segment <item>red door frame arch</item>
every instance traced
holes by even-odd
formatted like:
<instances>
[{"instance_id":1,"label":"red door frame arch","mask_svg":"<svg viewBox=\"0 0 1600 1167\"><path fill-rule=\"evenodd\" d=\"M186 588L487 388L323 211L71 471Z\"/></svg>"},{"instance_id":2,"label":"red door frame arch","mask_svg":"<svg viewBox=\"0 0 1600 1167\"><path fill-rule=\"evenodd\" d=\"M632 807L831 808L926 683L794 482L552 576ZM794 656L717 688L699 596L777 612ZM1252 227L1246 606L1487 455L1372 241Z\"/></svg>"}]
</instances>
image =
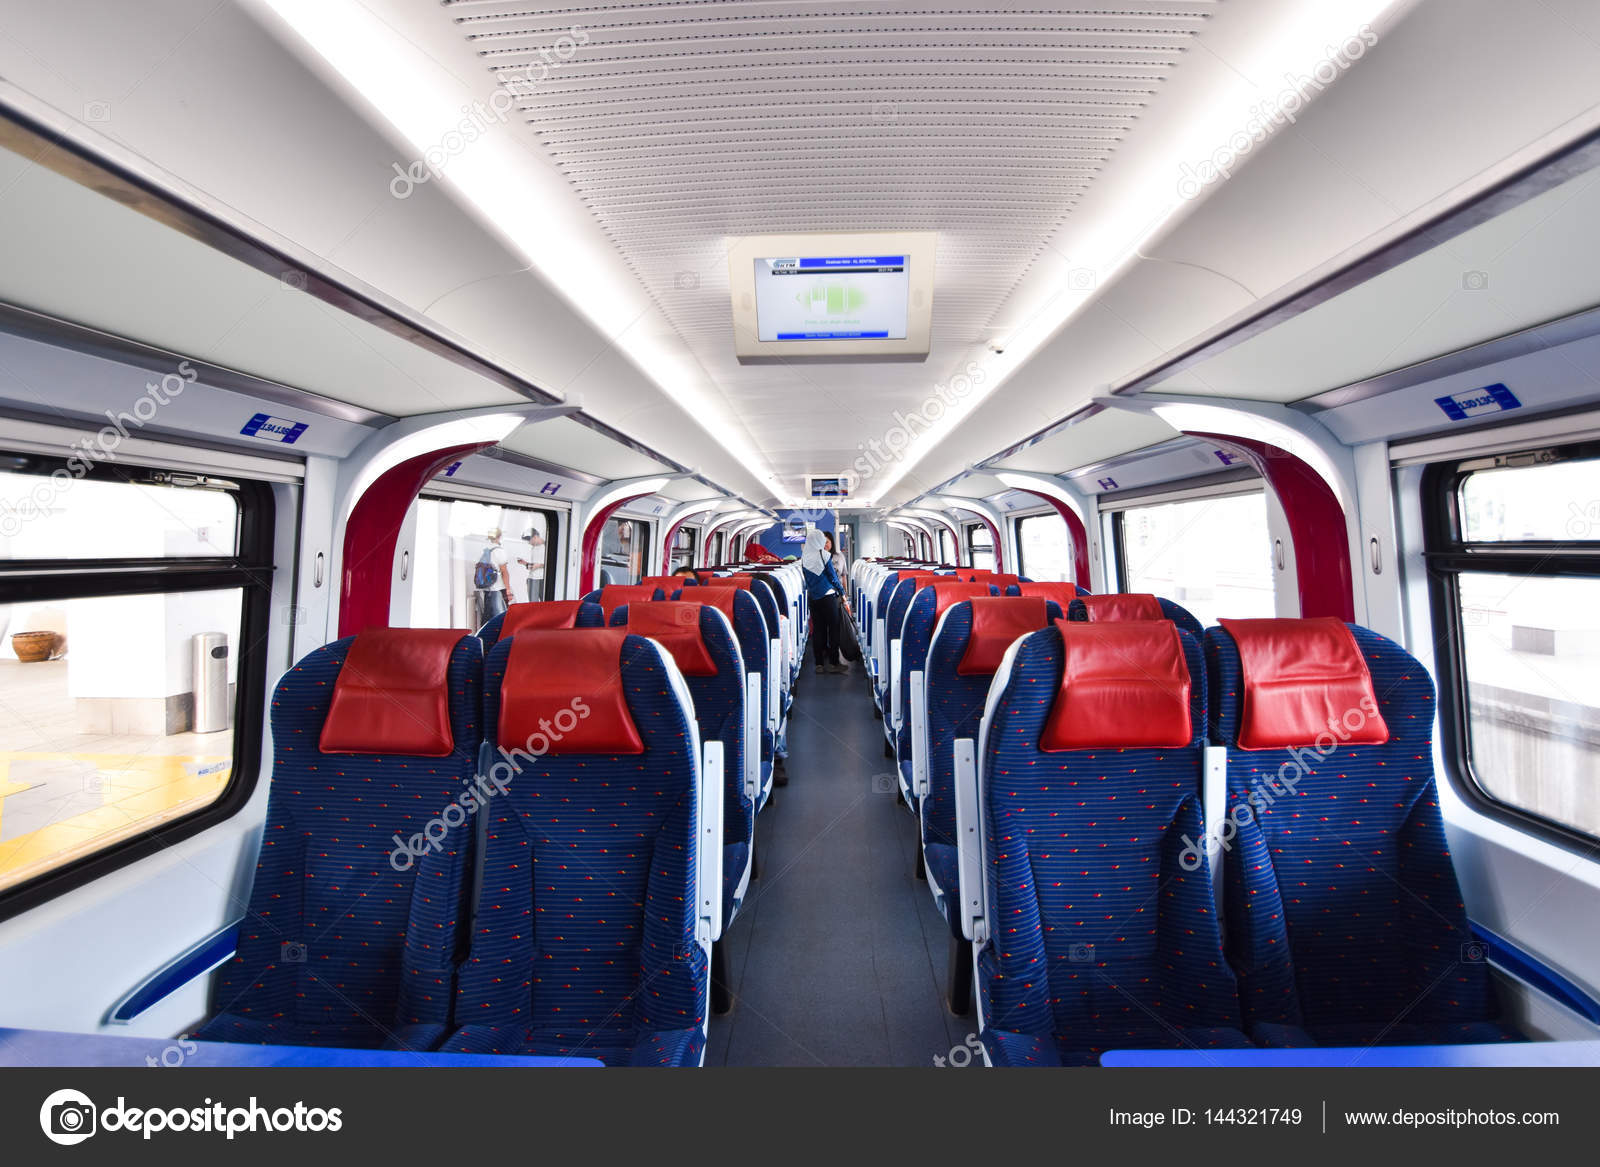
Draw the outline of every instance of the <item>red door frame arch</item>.
<instances>
[{"instance_id":1,"label":"red door frame arch","mask_svg":"<svg viewBox=\"0 0 1600 1167\"><path fill-rule=\"evenodd\" d=\"M1304 617L1333 616L1348 623L1355 619L1352 566L1347 518L1340 501L1327 481L1308 463L1283 448L1264 441L1203 431L1184 431L1190 436L1237 449L1272 489L1285 515L1295 555L1300 614Z\"/></svg>"},{"instance_id":2,"label":"red door frame arch","mask_svg":"<svg viewBox=\"0 0 1600 1167\"><path fill-rule=\"evenodd\" d=\"M393 466L378 476L355 503L346 521L341 562L338 637L350 636L369 628L389 627L394 559L399 531L410 507L428 482L453 462L496 444L491 441L454 446L421 454Z\"/></svg>"}]
</instances>

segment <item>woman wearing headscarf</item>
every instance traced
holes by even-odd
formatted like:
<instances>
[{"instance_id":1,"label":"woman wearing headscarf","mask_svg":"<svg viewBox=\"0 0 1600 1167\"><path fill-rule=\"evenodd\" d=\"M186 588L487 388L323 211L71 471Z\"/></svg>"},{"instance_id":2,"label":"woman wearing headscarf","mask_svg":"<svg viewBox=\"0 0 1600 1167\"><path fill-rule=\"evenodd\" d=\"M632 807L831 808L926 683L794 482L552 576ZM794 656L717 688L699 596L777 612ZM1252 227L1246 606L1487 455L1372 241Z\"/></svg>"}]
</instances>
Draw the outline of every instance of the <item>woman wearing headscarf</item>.
<instances>
[{"instance_id":1,"label":"woman wearing headscarf","mask_svg":"<svg viewBox=\"0 0 1600 1167\"><path fill-rule=\"evenodd\" d=\"M827 549L825 533L815 528L807 530L802 559L814 639L813 650L816 672L842 673L848 671L840 659L840 606L843 594L843 587Z\"/></svg>"}]
</instances>

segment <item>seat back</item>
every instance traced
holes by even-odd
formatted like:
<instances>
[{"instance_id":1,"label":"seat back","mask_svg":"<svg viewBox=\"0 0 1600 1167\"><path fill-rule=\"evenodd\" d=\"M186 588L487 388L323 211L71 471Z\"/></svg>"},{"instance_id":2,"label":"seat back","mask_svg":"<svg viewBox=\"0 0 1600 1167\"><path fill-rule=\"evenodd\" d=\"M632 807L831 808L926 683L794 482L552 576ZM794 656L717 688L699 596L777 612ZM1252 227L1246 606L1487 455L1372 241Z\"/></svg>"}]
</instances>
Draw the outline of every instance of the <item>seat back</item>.
<instances>
[{"instance_id":1,"label":"seat back","mask_svg":"<svg viewBox=\"0 0 1600 1167\"><path fill-rule=\"evenodd\" d=\"M747 784L746 724L747 697L744 662L731 622L716 604L664 601L631 603L613 611L610 626L653 639L671 654L689 690L701 741L722 741L724 749L723 845L750 847L754 833L755 795ZM724 920L730 920L739 903L723 901Z\"/></svg>"},{"instance_id":2,"label":"seat back","mask_svg":"<svg viewBox=\"0 0 1600 1167\"><path fill-rule=\"evenodd\" d=\"M1096 622L1138 620L1171 620L1181 629L1201 641L1204 635L1204 629L1199 620L1186 609L1172 601L1149 594L1129 593L1108 593L1096 595L1084 595L1070 601L1068 613L1070 620Z\"/></svg>"},{"instance_id":3,"label":"seat back","mask_svg":"<svg viewBox=\"0 0 1600 1167\"><path fill-rule=\"evenodd\" d=\"M782 693L782 679L775 674L772 656L776 637L771 635L755 591L708 585L682 589L673 595L673 601L715 606L730 622L742 656L744 669L759 676L759 700L755 711L760 731L760 762L768 765L773 761L777 720ZM763 797L771 773L763 772L761 793Z\"/></svg>"},{"instance_id":4,"label":"seat back","mask_svg":"<svg viewBox=\"0 0 1600 1167\"><path fill-rule=\"evenodd\" d=\"M697 934L699 746L693 711L665 649L624 629L531 631L497 643L485 666L485 708L489 713L495 761L487 770L505 789L490 804L483 856L483 874L470 954L460 973L457 1021L526 1032L541 1046L573 1050L627 1044L640 1034L703 1028L707 1010L708 950Z\"/></svg>"},{"instance_id":5,"label":"seat back","mask_svg":"<svg viewBox=\"0 0 1600 1167\"><path fill-rule=\"evenodd\" d=\"M512 604L506 611L490 618L476 634L482 644L485 653L504 635L512 635L519 631L535 629L578 628L595 628L604 626L604 615L597 603L581 601L535 601Z\"/></svg>"},{"instance_id":6,"label":"seat back","mask_svg":"<svg viewBox=\"0 0 1600 1167\"><path fill-rule=\"evenodd\" d=\"M985 872L984 909L988 928L976 962L984 1025L1043 1038L1054 1034L1085 1049L1132 1034L1141 1041L1174 1028L1238 1027L1235 978L1224 960L1204 854L1193 869L1184 862L1184 838L1202 839L1201 775L1207 710L1205 673L1198 643L1169 623L1076 623L1060 620L1016 643L995 677L980 739L979 803Z\"/></svg>"},{"instance_id":7,"label":"seat back","mask_svg":"<svg viewBox=\"0 0 1600 1167\"><path fill-rule=\"evenodd\" d=\"M903 793L908 795L908 804L914 806L914 792L908 787L912 757L912 719L909 715L913 674L923 672L934 629L939 619L952 604L975 597L996 595L995 588L986 581L968 582L946 577L936 577L914 593L907 608L900 639L899 666L891 681L897 690L890 695L890 714L894 721L896 753L902 774Z\"/></svg>"},{"instance_id":8,"label":"seat back","mask_svg":"<svg viewBox=\"0 0 1600 1167\"><path fill-rule=\"evenodd\" d=\"M222 1013L199 1031L207 1039L378 1046L404 1025L447 1026L464 932L474 833L463 785L473 780L481 737L481 646L465 630L375 629L317 648L283 675L271 700L273 771L259 858L236 954L216 972L214 999Z\"/></svg>"},{"instance_id":9,"label":"seat back","mask_svg":"<svg viewBox=\"0 0 1600 1167\"><path fill-rule=\"evenodd\" d=\"M962 738L976 741L990 684L1008 648L1018 639L1063 617L1059 605L1039 597L979 597L953 602L936 624L925 667L926 778L919 796L921 833L931 890L942 911L951 919L946 900L959 890L954 861L956 834L954 743Z\"/></svg>"},{"instance_id":10,"label":"seat back","mask_svg":"<svg viewBox=\"0 0 1600 1167\"><path fill-rule=\"evenodd\" d=\"M1462 957L1474 942L1446 842L1432 767L1434 687L1426 670L1403 648L1373 631L1329 619L1225 620L1205 636L1213 692L1212 741L1228 748L1225 879L1225 908L1231 956L1238 967L1247 1022L1307 1027L1479 1022L1498 1018L1499 1010L1486 964Z\"/></svg>"}]
</instances>

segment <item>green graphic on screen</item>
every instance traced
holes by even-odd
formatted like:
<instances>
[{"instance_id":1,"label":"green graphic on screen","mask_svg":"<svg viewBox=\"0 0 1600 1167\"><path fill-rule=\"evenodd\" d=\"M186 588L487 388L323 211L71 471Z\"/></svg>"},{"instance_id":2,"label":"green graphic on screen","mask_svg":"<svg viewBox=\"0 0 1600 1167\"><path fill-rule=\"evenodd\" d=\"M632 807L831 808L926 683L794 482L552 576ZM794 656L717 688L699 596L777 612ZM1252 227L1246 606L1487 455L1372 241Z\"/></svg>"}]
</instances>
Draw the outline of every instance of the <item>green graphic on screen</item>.
<instances>
[{"instance_id":1,"label":"green graphic on screen","mask_svg":"<svg viewBox=\"0 0 1600 1167\"><path fill-rule=\"evenodd\" d=\"M857 313L870 302L865 290L859 286L845 283L832 283L820 281L796 294L795 300L807 312L831 317Z\"/></svg>"}]
</instances>

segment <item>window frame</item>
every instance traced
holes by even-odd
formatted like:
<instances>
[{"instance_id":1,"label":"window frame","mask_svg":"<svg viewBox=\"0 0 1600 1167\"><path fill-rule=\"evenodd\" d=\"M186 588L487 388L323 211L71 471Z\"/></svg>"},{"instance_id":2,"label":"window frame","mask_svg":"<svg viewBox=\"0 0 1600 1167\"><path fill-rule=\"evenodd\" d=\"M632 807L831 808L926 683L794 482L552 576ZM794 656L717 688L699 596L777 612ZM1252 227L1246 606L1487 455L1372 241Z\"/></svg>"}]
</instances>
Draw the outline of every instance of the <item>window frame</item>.
<instances>
[{"instance_id":1,"label":"window frame","mask_svg":"<svg viewBox=\"0 0 1600 1167\"><path fill-rule=\"evenodd\" d=\"M976 548L973 539L973 535L980 532L989 540L987 548L992 564L998 562L995 558L994 536L990 532L987 524L981 521L968 522L964 527L963 532L964 549L966 556L966 563L957 566L975 567L975 552Z\"/></svg>"},{"instance_id":2,"label":"window frame","mask_svg":"<svg viewBox=\"0 0 1600 1167\"><path fill-rule=\"evenodd\" d=\"M1462 536L1459 489L1467 477L1480 471L1561 461L1600 460L1600 442L1585 442L1563 446L1544 446L1430 463L1423 471L1420 494L1423 513L1424 562L1435 651L1434 667L1440 728L1439 743L1444 772L1454 791L1478 812L1593 861L1600 838L1494 796L1480 780L1472 762L1469 695L1459 577L1464 573L1550 577L1571 576L1600 579L1600 540L1589 549L1556 539L1468 543Z\"/></svg>"},{"instance_id":3,"label":"window frame","mask_svg":"<svg viewBox=\"0 0 1600 1167\"><path fill-rule=\"evenodd\" d=\"M1126 546L1125 515L1132 510L1152 508L1186 502L1259 494L1267 506L1270 556L1271 552L1271 499L1267 497L1267 483L1252 471L1204 475L1195 479L1163 484L1154 488L1135 489L1102 496L1099 504L1102 515L1110 521L1110 547L1114 556L1114 573L1118 593L1126 593L1130 590L1129 559ZM1275 601L1278 581L1275 572L1272 578Z\"/></svg>"},{"instance_id":4,"label":"window frame","mask_svg":"<svg viewBox=\"0 0 1600 1167\"><path fill-rule=\"evenodd\" d=\"M1029 571L1023 537L1023 525L1030 520L1055 518L1062 523L1068 565L1074 564L1074 549L1071 531L1067 529L1065 520L1054 509L1044 509L1016 515L1012 519L1012 533L1017 552L1018 561L1016 571L1017 575L1032 579L1036 578Z\"/></svg>"},{"instance_id":5,"label":"window frame","mask_svg":"<svg viewBox=\"0 0 1600 1167\"><path fill-rule=\"evenodd\" d=\"M276 505L272 485L224 471L214 475L128 463L97 463L75 478L204 488L207 480L228 484L239 508L236 547L232 556L0 561L0 604L239 589L242 593L236 655L231 768L228 782L213 803L57 866L24 882L0 890L0 922L170 848L234 816L252 799L261 775L273 582ZM58 469L73 470L67 459L51 455L6 452L15 469L47 475Z\"/></svg>"},{"instance_id":6,"label":"window frame","mask_svg":"<svg viewBox=\"0 0 1600 1167\"><path fill-rule=\"evenodd\" d=\"M670 545L666 549L666 562L663 568L664 574L671 574L680 567L696 568L701 545L701 531L699 527L685 524L679 526ZM682 565L675 565L674 561L685 552L688 557ZM688 547L684 550L677 547L678 541L687 537Z\"/></svg>"},{"instance_id":7,"label":"window frame","mask_svg":"<svg viewBox=\"0 0 1600 1167\"><path fill-rule=\"evenodd\" d=\"M559 522L562 512L551 508L527 505L522 496L503 495L496 492L459 492L430 483L419 494L413 506L423 501L451 503L462 501L494 506L539 515L545 524L544 586L542 600L547 601L556 599L555 575L559 567L558 545L561 540Z\"/></svg>"}]
</instances>

